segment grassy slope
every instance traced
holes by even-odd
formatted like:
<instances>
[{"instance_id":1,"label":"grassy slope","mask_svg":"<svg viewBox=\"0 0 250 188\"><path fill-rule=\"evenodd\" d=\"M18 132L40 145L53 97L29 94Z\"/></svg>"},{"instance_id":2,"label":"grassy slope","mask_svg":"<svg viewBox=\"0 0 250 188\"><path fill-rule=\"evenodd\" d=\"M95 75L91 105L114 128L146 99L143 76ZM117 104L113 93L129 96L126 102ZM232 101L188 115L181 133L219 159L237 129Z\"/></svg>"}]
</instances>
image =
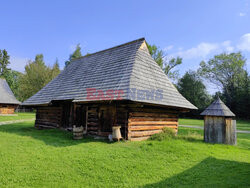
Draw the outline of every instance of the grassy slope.
<instances>
[{"instance_id":1,"label":"grassy slope","mask_svg":"<svg viewBox=\"0 0 250 188\"><path fill-rule=\"evenodd\" d=\"M17 113L16 112L17 116L0 116L0 122L7 121L17 120L30 119L35 118L35 113L29 113L25 112L27 113Z\"/></svg>"},{"instance_id":2,"label":"grassy slope","mask_svg":"<svg viewBox=\"0 0 250 188\"><path fill-rule=\"evenodd\" d=\"M179 124L182 125L187 125L202 126L204 125L204 120L192 119L185 119L181 118L180 120L179 118ZM250 131L250 120L238 120L236 121L237 123L237 129L240 130L246 130Z\"/></svg>"},{"instance_id":3,"label":"grassy slope","mask_svg":"<svg viewBox=\"0 0 250 188\"><path fill-rule=\"evenodd\" d=\"M249 181L250 175L250 135L244 134L238 134L238 146L233 146L206 144L202 142L202 130L198 130L182 128L179 131L180 139L173 139L161 142L157 141L130 142L110 143L102 141L98 141L88 138L78 141L72 140L70 133L65 132L58 130L36 130L33 126L33 122L16 124L0 126L0 188L7 185L10 187L16 186L33 187L100 187L153 187L205 185L210 186L215 185L219 186L223 185L240 186L250 186Z\"/></svg>"}]
</instances>

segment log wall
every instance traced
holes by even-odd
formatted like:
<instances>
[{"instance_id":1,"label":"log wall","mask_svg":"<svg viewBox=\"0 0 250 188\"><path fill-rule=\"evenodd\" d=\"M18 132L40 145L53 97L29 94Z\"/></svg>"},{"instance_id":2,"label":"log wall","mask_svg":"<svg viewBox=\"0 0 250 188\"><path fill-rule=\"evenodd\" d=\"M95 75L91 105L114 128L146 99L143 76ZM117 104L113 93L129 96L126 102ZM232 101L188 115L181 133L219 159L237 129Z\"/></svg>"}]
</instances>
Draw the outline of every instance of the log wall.
<instances>
[{"instance_id":1,"label":"log wall","mask_svg":"<svg viewBox=\"0 0 250 188\"><path fill-rule=\"evenodd\" d=\"M92 104L88 103L83 104L61 103L56 105L59 107L48 106L50 107L37 107L37 114L35 126L41 128L60 128L58 127L67 128L72 127L72 125L83 126L86 133L91 135L106 136L112 133L112 126L121 126L121 134L124 139L134 141L147 139L154 134L160 133L164 127L172 128L178 131L178 116L179 112L175 109L160 108L160 107L145 105L130 102L132 103L98 103Z\"/></svg>"},{"instance_id":2,"label":"log wall","mask_svg":"<svg viewBox=\"0 0 250 188\"><path fill-rule=\"evenodd\" d=\"M36 116L35 127L40 128L57 128L61 127L62 123L62 107L54 107L50 106L48 107L38 107L37 109Z\"/></svg>"},{"instance_id":3,"label":"log wall","mask_svg":"<svg viewBox=\"0 0 250 188\"><path fill-rule=\"evenodd\" d=\"M17 106L18 105L8 104L0 104L0 114L14 114L15 110L15 109Z\"/></svg>"},{"instance_id":4,"label":"log wall","mask_svg":"<svg viewBox=\"0 0 250 188\"><path fill-rule=\"evenodd\" d=\"M128 124L128 140L135 141L145 140L147 139L154 134L160 133L164 127L174 128L177 133L178 129L178 112L173 110L163 110L151 108L140 108L139 110L133 109L132 108L132 112L129 113Z\"/></svg>"}]
</instances>

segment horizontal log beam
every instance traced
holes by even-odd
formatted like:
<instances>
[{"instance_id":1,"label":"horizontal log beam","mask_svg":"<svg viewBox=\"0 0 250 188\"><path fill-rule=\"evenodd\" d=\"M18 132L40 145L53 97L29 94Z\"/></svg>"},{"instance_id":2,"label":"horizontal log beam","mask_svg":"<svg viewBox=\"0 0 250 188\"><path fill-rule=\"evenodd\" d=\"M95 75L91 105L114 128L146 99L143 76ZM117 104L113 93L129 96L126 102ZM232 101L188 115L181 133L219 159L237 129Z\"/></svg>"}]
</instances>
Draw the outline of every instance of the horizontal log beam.
<instances>
[{"instance_id":1,"label":"horizontal log beam","mask_svg":"<svg viewBox=\"0 0 250 188\"><path fill-rule=\"evenodd\" d=\"M158 113L154 113L138 112L130 112L129 115L130 119L132 117L151 117L162 118L160 117L165 118L174 117L178 117L177 115L169 114L165 113L167 114Z\"/></svg>"},{"instance_id":2,"label":"horizontal log beam","mask_svg":"<svg viewBox=\"0 0 250 188\"><path fill-rule=\"evenodd\" d=\"M149 131L135 131L131 132L131 136L132 138L135 137L140 137L149 136L162 132L162 130L153 130Z\"/></svg>"},{"instance_id":3,"label":"horizontal log beam","mask_svg":"<svg viewBox=\"0 0 250 188\"><path fill-rule=\"evenodd\" d=\"M138 125L176 125L179 123L177 122L176 122L172 121L174 122L164 121L143 121L139 122L129 122L128 124L129 126Z\"/></svg>"},{"instance_id":4,"label":"horizontal log beam","mask_svg":"<svg viewBox=\"0 0 250 188\"><path fill-rule=\"evenodd\" d=\"M134 131L150 130L153 130L162 129L166 127L167 128L171 128L176 129L179 127L175 126L169 126L165 125L167 126L133 126L129 127L129 130Z\"/></svg>"},{"instance_id":5,"label":"horizontal log beam","mask_svg":"<svg viewBox=\"0 0 250 188\"><path fill-rule=\"evenodd\" d=\"M144 121L176 121L177 123L178 119L179 118L165 118L157 117L159 118L155 117L140 117L142 118L136 117L132 117L127 121L131 122Z\"/></svg>"}]
</instances>

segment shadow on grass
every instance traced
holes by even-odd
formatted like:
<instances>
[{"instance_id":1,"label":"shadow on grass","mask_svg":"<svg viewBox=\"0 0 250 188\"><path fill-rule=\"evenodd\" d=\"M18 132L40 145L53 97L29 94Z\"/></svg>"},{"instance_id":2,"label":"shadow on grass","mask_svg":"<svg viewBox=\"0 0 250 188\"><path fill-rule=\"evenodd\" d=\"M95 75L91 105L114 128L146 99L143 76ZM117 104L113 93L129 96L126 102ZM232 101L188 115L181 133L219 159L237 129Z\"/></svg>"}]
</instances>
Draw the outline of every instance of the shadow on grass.
<instances>
[{"instance_id":1,"label":"shadow on grass","mask_svg":"<svg viewBox=\"0 0 250 188\"><path fill-rule=\"evenodd\" d=\"M210 157L209 157L204 160L198 164L191 168L179 174L167 179L157 183L151 184L144 186L145 188L156 187L192 187L190 186L199 187L213 187L211 186L218 187L245 187L250 186L250 164L248 163L239 162L226 160L222 160Z\"/></svg>"},{"instance_id":2,"label":"shadow on grass","mask_svg":"<svg viewBox=\"0 0 250 188\"><path fill-rule=\"evenodd\" d=\"M104 140L97 140L91 137L85 137L84 139L80 140L73 140L72 136L72 132L56 129L49 129L39 130L34 127L33 123L29 122L25 122L21 123L18 123L0 126L0 132L15 134L21 136L26 136L31 137L35 139L43 141L45 144L56 147L63 147L75 145L83 143L96 142L102 142L109 143L108 141Z\"/></svg>"}]
</instances>

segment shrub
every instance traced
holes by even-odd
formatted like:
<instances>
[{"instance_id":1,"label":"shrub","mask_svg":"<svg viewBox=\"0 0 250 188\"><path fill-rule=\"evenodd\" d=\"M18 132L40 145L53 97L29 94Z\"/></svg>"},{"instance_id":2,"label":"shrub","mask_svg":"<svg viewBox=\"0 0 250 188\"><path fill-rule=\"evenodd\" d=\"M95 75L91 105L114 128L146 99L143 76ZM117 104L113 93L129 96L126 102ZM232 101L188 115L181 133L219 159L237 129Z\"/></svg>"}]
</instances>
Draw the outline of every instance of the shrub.
<instances>
[{"instance_id":1,"label":"shrub","mask_svg":"<svg viewBox=\"0 0 250 188\"><path fill-rule=\"evenodd\" d=\"M159 141L168 140L176 136L175 130L174 129L165 127L161 133L155 134L150 137L151 140L157 140Z\"/></svg>"}]
</instances>

